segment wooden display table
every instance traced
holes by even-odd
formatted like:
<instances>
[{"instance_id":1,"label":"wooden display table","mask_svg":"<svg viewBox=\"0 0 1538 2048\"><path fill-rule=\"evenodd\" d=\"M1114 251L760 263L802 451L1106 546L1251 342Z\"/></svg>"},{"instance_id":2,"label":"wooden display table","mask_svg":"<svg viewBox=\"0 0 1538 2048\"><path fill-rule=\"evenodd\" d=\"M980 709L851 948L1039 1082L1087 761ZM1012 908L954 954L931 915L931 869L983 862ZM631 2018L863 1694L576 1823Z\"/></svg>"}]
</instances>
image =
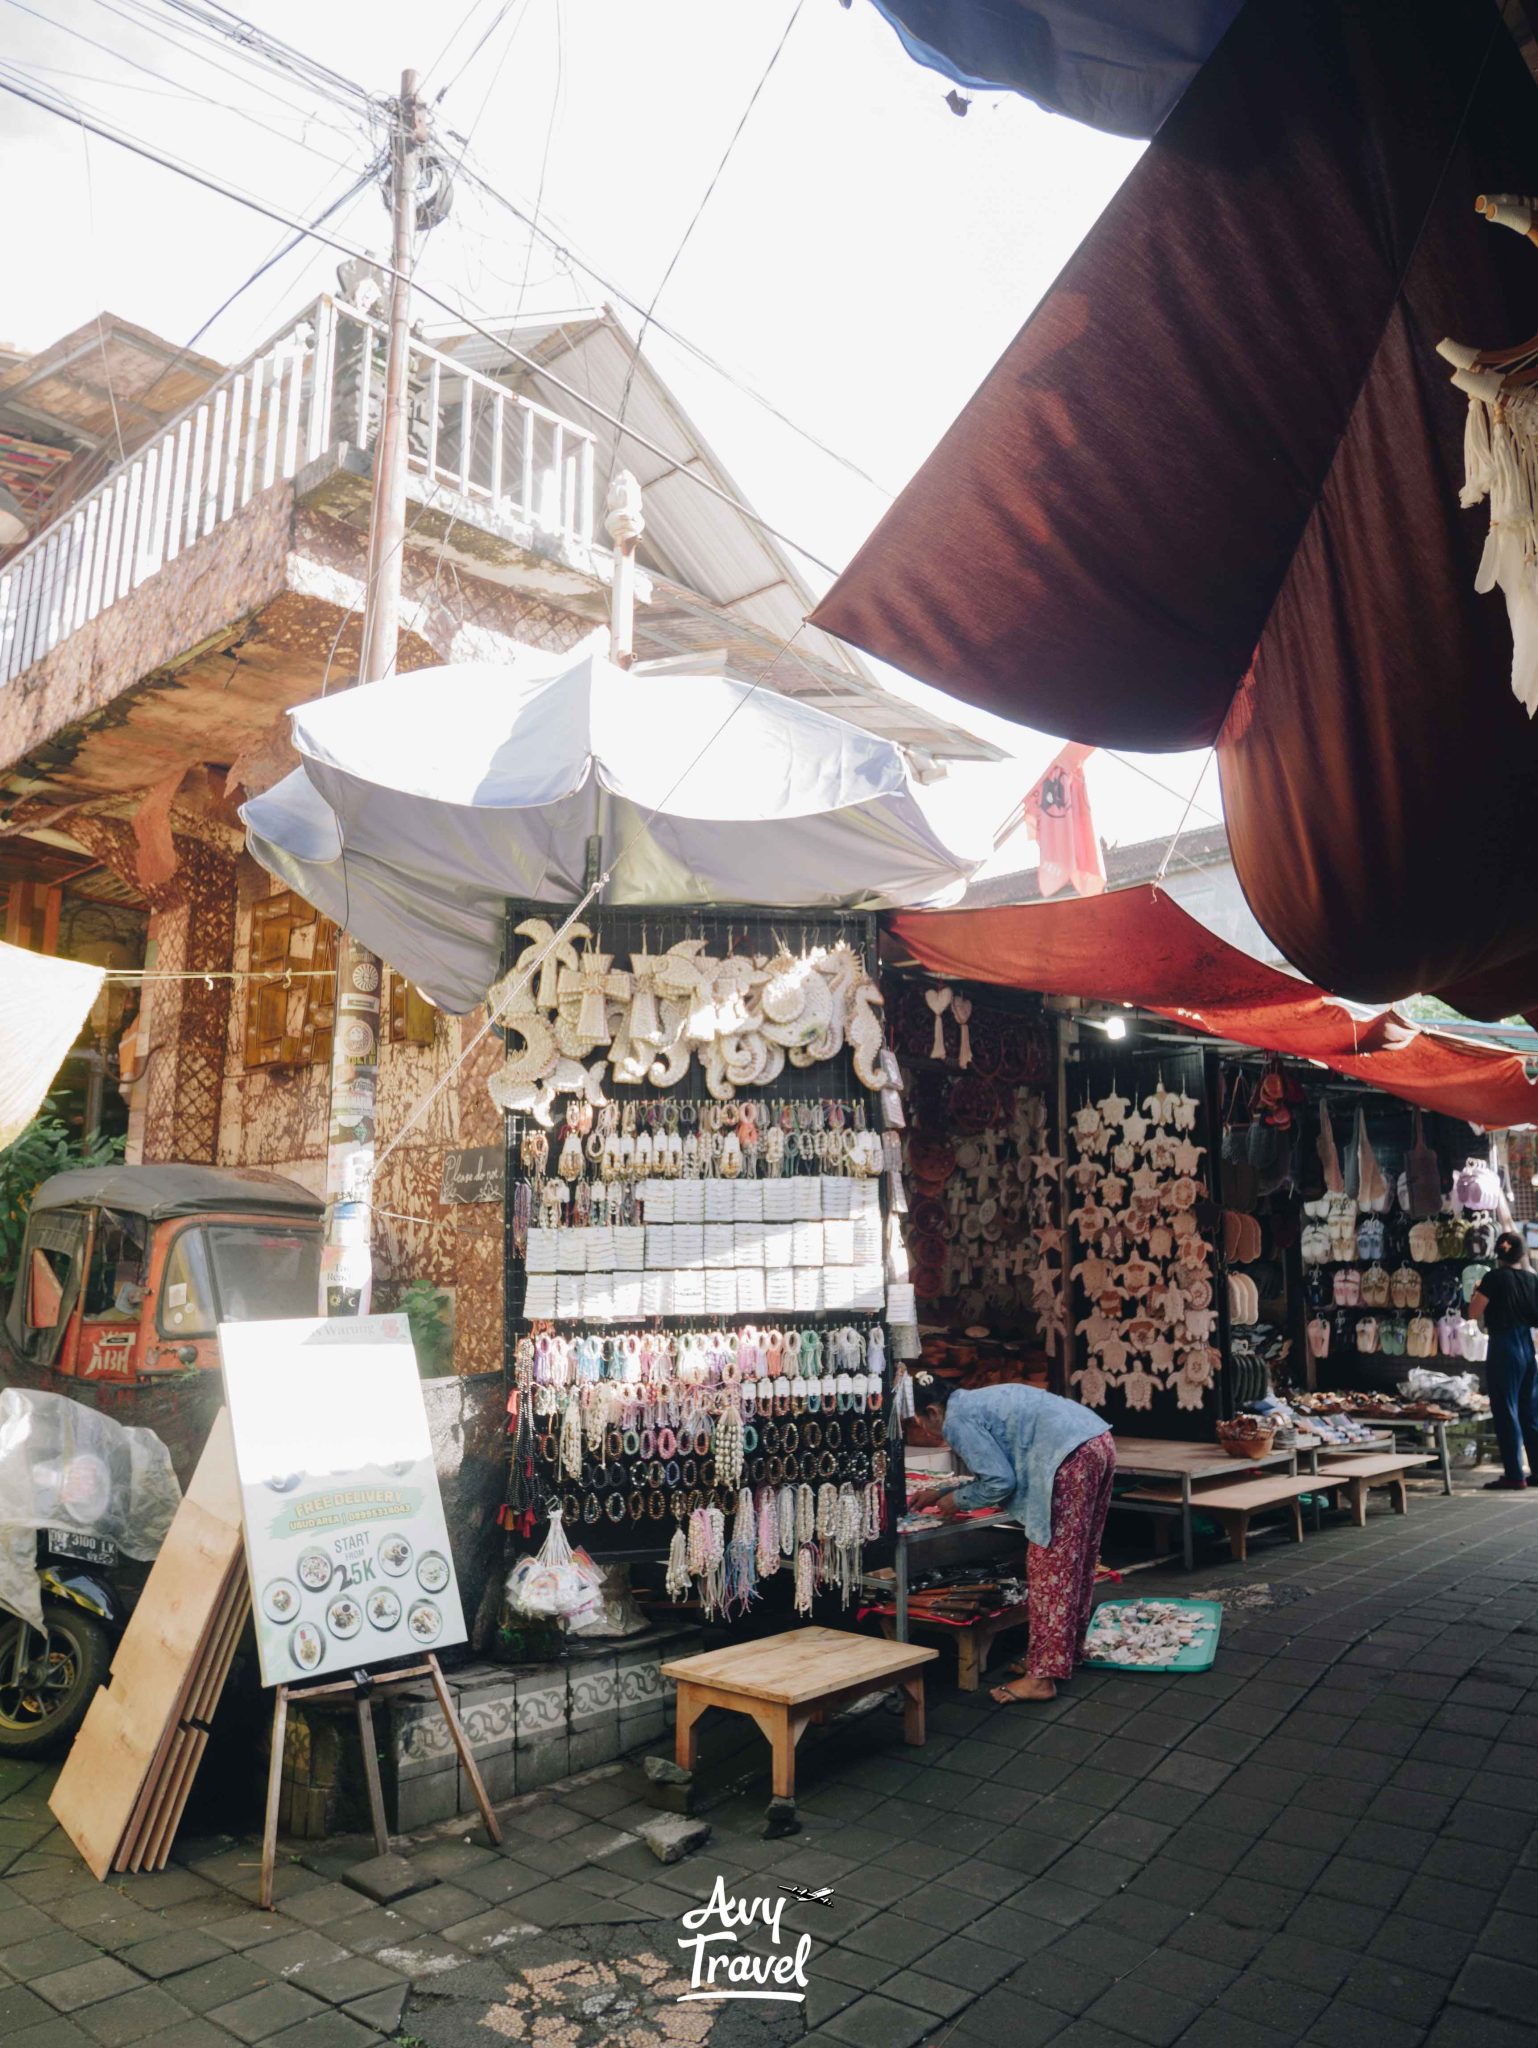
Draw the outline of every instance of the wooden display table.
<instances>
[{"instance_id":1,"label":"wooden display table","mask_svg":"<svg viewBox=\"0 0 1538 2048\"><path fill-rule=\"evenodd\" d=\"M794 1799L795 1749L807 1725L874 1692L900 1688L904 1698L904 1732L907 1743L921 1746L926 1733L922 1666L937 1660L938 1651L819 1627L804 1627L785 1634L663 1664L662 1675L678 1684L675 1757L679 1767L692 1771L697 1765L697 1724L701 1714L712 1706L751 1717L772 1745L772 1785L775 1798Z\"/></svg>"},{"instance_id":2,"label":"wooden display table","mask_svg":"<svg viewBox=\"0 0 1538 2048\"><path fill-rule=\"evenodd\" d=\"M1296 1543L1304 1540L1301 1506L1303 1496L1346 1484L1346 1475L1330 1472L1317 1475L1266 1473L1205 1489L1195 1498L1199 1512L1217 1522L1227 1533L1235 1560L1246 1560L1249 1524L1252 1516L1270 1507L1283 1506L1289 1511ZM1183 1496L1172 1487L1137 1489L1124 1499L1179 1507Z\"/></svg>"},{"instance_id":3,"label":"wooden display table","mask_svg":"<svg viewBox=\"0 0 1538 2048\"><path fill-rule=\"evenodd\" d=\"M962 1691L977 1692L980 1688L992 1645L998 1636L1027 1627L1028 1607L1022 1604L969 1621L959 1622L925 1614L910 1606L903 1625L907 1629L923 1627L935 1630L941 1638L955 1643L958 1660L958 1685ZM877 1610L877 1618L887 1641L907 1640L900 1634L896 1614Z\"/></svg>"},{"instance_id":4,"label":"wooden display table","mask_svg":"<svg viewBox=\"0 0 1538 2048\"><path fill-rule=\"evenodd\" d=\"M1206 1513L1211 1503L1212 1492L1246 1475L1258 1475L1271 1469L1295 1478L1298 1468L1296 1450L1279 1448L1249 1458L1233 1458L1215 1443L1144 1438L1116 1433L1113 1437L1118 1477L1138 1476L1156 1483L1114 1495L1112 1506L1152 1514L1166 1521L1178 1516L1185 1569L1194 1568L1193 1506Z\"/></svg>"},{"instance_id":5,"label":"wooden display table","mask_svg":"<svg viewBox=\"0 0 1538 2048\"><path fill-rule=\"evenodd\" d=\"M1336 1462L1330 1454L1321 1452L1318 1484L1342 1487L1347 1493L1354 1523L1365 1527L1367 1493L1375 1487L1390 1490L1395 1513L1407 1514L1405 1473L1437 1462L1432 1454L1394 1454L1343 1458Z\"/></svg>"}]
</instances>

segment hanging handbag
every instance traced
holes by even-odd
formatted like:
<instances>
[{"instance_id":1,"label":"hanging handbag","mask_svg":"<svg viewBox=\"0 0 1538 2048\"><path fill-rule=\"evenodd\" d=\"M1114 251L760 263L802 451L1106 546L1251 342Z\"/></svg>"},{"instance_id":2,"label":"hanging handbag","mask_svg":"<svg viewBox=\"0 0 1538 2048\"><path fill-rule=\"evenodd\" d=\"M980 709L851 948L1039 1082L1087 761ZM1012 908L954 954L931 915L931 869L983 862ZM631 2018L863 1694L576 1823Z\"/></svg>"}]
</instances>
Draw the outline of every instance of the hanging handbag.
<instances>
[{"instance_id":1,"label":"hanging handbag","mask_svg":"<svg viewBox=\"0 0 1538 2048\"><path fill-rule=\"evenodd\" d=\"M1381 1216L1392 1206L1393 1196L1391 1187L1379 1164L1366 1127L1364 1110L1359 1107L1356 1116L1351 1156L1354 1163L1355 1195L1359 1208ZM1348 1192L1352 1185L1352 1166L1348 1163Z\"/></svg>"},{"instance_id":2,"label":"hanging handbag","mask_svg":"<svg viewBox=\"0 0 1538 2048\"><path fill-rule=\"evenodd\" d=\"M1462 1357L1470 1363L1482 1363L1487 1360L1489 1343L1487 1332L1470 1318L1462 1323Z\"/></svg>"},{"instance_id":3,"label":"hanging handbag","mask_svg":"<svg viewBox=\"0 0 1538 2048\"><path fill-rule=\"evenodd\" d=\"M1442 1197L1441 1173L1435 1149L1424 1138L1422 1112L1418 1109L1414 1112L1412 1144L1407 1155L1405 1179L1407 1184L1407 1213L1418 1219L1434 1218L1440 1212Z\"/></svg>"},{"instance_id":4,"label":"hanging handbag","mask_svg":"<svg viewBox=\"0 0 1538 2048\"><path fill-rule=\"evenodd\" d=\"M1317 1140L1317 1148L1324 1175L1325 1190L1329 1194L1345 1193L1346 1184L1343 1169L1334 1137L1327 1099L1321 1098L1319 1114L1319 1130Z\"/></svg>"},{"instance_id":5,"label":"hanging handbag","mask_svg":"<svg viewBox=\"0 0 1538 2048\"><path fill-rule=\"evenodd\" d=\"M1225 1163L1237 1165L1247 1159L1247 1134L1252 1119L1243 1074L1241 1069L1235 1073L1233 1085L1226 1103L1221 1148L1221 1158Z\"/></svg>"}]
</instances>

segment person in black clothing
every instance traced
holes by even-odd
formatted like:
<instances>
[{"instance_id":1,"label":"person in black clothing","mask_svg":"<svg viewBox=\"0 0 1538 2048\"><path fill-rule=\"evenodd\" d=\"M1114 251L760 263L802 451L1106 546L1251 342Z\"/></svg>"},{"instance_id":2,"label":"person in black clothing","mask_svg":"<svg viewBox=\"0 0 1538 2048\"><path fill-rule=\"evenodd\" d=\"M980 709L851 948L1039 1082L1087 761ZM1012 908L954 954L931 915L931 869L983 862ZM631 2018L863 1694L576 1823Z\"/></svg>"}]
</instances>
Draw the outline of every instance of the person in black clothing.
<instances>
[{"instance_id":1,"label":"person in black clothing","mask_svg":"<svg viewBox=\"0 0 1538 2048\"><path fill-rule=\"evenodd\" d=\"M1538 1483L1538 1360L1535 1356L1534 1327L1538 1325L1538 1277L1528 1268L1525 1244L1520 1233L1505 1230L1496 1240L1497 1265L1486 1274L1470 1303L1470 1314L1489 1333L1486 1385L1504 1468L1503 1477L1487 1483L1492 1489L1521 1490L1529 1484L1522 1462L1525 1447L1528 1471Z\"/></svg>"}]
</instances>

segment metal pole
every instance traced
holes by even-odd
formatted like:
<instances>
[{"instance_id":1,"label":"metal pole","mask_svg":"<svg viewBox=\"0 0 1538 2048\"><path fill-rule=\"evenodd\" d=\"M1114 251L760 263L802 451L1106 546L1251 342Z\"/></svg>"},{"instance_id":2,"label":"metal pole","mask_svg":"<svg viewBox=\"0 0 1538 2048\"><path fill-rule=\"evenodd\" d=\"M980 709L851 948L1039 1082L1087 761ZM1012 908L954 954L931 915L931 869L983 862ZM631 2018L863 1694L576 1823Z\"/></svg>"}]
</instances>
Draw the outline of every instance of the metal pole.
<instances>
[{"instance_id":1,"label":"metal pole","mask_svg":"<svg viewBox=\"0 0 1538 2048\"><path fill-rule=\"evenodd\" d=\"M630 670L634 660L634 600L636 547L645 527L640 484L631 471L617 472L607 494L605 524L613 545L613 577L611 589L611 634L610 659L619 669ZM585 847L584 890L593 888L602 872L611 811L609 795L594 776L594 827Z\"/></svg>"},{"instance_id":2,"label":"metal pole","mask_svg":"<svg viewBox=\"0 0 1538 2048\"><path fill-rule=\"evenodd\" d=\"M320 1310L327 1315L366 1315L372 1302L371 1201L381 1017L382 968L376 956L343 931L338 938L326 1172L326 1241L322 1257ZM374 451L373 490L358 682L374 682L392 675L397 659L405 530L410 290L419 148L425 134L425 111L416 98L417 74L403 72L392 145L392 283L382 419Z\"/></svg>"}]
</instances>

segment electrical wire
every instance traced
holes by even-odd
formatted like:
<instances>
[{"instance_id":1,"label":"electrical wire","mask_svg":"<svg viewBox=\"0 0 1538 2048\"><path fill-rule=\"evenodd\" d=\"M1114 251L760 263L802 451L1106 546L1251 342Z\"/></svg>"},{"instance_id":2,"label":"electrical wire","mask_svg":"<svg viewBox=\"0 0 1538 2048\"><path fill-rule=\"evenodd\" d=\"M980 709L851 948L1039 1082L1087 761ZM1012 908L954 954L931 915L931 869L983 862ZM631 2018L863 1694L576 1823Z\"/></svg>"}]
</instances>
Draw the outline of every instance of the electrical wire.
<instances>
[{"instance_id":1,"label":"electrical wire","mask_svg":"<svg viewBox=\"0 0 1538 2048\"><path fill-rule=\"evenodd\" d=\"M60 94L52 100L14 80L0 77L0 89L57 117L84 125L103 139L292 229L299 229L318 242L352 258L371 263L386 276L396 276L394 266L353 243L310 227L288 211L173 157L99 119L90 120ZM797 540L772 525L739 498L689 466L689 462L633 430L626 430L630 439L768 535L794 551L831 578L840 572ZM474 333L619 430L622 420L590 400L541 362L519 349L437 291L417 283L416 294L463 323Z\"/></svg>"},{"instance_id":2,"label":"electrical wire","mask_svg":"<svg viewBox=\"0 0 1538 2048\"><path fill-rule=\"evenodd\" d=\"M102 307L103 300L99 290L97 297L96 328L103 380L108 396L119 464L126 459L120 414L110 365ZM93 176L90 155L90 136L82 126L80 134L85 166L89 228L93 258L97 261L99 278L99 246L97 242Z\"/></svg>"},{"instance_id":3,"label":"electrical wire","mask_svg":"<svg viewBox=\"0 0 1538 2048\"><path fill-rule=\"evenodd\" d=\"M316 122L341 135L353 134L359 112L372 113L372 109L324 91L315 94L324 107L347 115L352 125L343 129L316 104L305 105L277 90L274 84L274 67L264 62L257 51L245 51L247 70L236 70L202 47L202 38L187 39L176 23L169 23L145 0L92 0L94 4L138 32L152 35L157 42L249 90L256 83L267 101L287 109L305 123ZM153 67L138 66L156 76ZM278 71L276 75L288 83L286 75Z\"/></svg>"},{"instance_id":4,"label":"electrical wire","mask_svg":"<svg viewBox=\"0 0 1538 2048\"><path fill-rule=\"evenodd\" d=\"M806 0L797 0L763 72L753 90L723 154L653 294L631 357L620 399L616 438L611 460L609 481L612 481L624 435L624 424L642 346L656 306L687 246L735 150L736 146L801 13Z\"/></svg>"},{"instance_id":5,"label":"electrical wire","mask_svg":"<svg viewBox=\"0 0 1538 2048\"><path fill-rule=\"evenodd\" d=\"M503 0L503 4L451 78L437 93L434 105L441 104L449 91L457 84L507 16L516 0ZM432 77L479 4L479 0L474 1L448 38L422 78L420 89L424 94ZM523 12L514 28L515 36L528 8L528 0L523 0Z\"/></svg>"},{"instance_id":6,"label":"electrical wire","mask_svg":"<svg viewBox=\"0 0 1538 2048\"><path fill-rule=\"evenodd\" d=\"M169 87L181 98L191 104L215 107L235 115L291 147L303 149L338 168L348 168L340 160L329 156L302 139L285 133L249 110L226 100L214 99L174 80L170 75L133 57L127 52L71 27L21 0L6 0L14 9L54 29L61 35L82 43ZM109 80L89 80L110 86L117 82ZM306 121L313 117L296 108Z\"/></svg>"},{"instance_id":7,"label":"electrical wire","mask_svg":"<svg viewBox=\"0 0 1538 2048\"><path fill-rule=\"evenodd\" d=\"M555 0L556 46L557 59L555 80L544 140L533 214L537 222L543 202L550 154L557 118L560 109L564 80L565 42L562 0ZM514 319L521 318L525 301L533 255L534 237L531 233L526 250L523 274L518 293ZM466 153L470 145L467 137Z\"/></svg>"},{"instance_id":8,"label":"electrical wire","mask_svg":"<svg viewBox=\"0 0 1538 2048\"><path fill-rule=\"evenodd\" d=\"M853 460L832 447L789 415L739 372L727 366L652 311L649 324L664 337L834 462L891 502L897 493ZM540 238L570 273L578 269L609 297L644 319L649 310L573 248L568 238L557 235L492 183L471 157L465 174L481 193Z\"/></svg>"},{"instance_id":9,"label":"electrical wire","mask_svg":"<svg viewBox=\"0 0 1538 2048\"><path fill-rule=\"evenodd\" d=\"M1215 758L1215 744L1206 751L1199 774L1173 833L1155 879L1156 885L1163 881L1183 830L1210 768Z\"/></svg>"},{"instance_id":10,"label":"electrical wire","mask_svg":"<svg viewBox=\"0 0 1538 2048\"><path fill-rule=\"evenodd\" d=\"M165 10L183 18L206 39L222 38L249 58L254 56L333 98L360 106L376 106L379 99L360 83L280 39L215 0L161 0Z\"/></svg>"}]
</instances>

